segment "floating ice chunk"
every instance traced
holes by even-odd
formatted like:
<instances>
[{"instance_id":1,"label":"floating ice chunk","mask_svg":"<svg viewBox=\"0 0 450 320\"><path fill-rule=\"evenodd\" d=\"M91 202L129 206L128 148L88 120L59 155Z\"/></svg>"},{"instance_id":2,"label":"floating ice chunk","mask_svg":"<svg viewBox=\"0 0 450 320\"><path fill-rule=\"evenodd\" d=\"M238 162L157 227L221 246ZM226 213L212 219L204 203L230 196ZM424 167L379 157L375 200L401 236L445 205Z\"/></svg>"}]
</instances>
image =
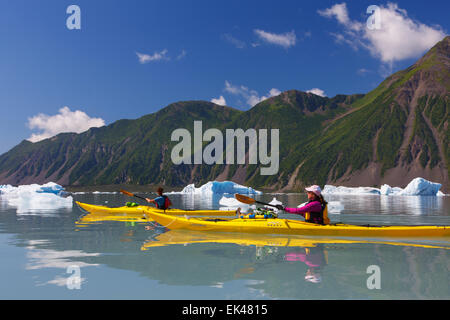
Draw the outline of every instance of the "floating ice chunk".
<instances>
[{"instance_id":1,"label":"floating ice chunk","mask_svg":"<svg viewBox=\"0 0 450 320\"><path fill-rule=\"evenodd\" d=\"M371 187L352 187L338 186L338 187L330 185L325 185L322 194L342 194L355 195L376 194L380 195L380 189Z\"/></svg>"},{"instance_id":2,"label":"floating ice chunk","mask_svg":"<svg viewBox=\"0 0 450 320\"><path fill-rule=\"evenodd\" d=\"M282 202L278 200L274 197L271 202L268 203L275 206L277 205L281 205L283 204ZM270 208L274 210L276 212L280 211L279 210L271 206L269 206L265 205L266 208Z\"/></svg>"},{"instance_id":3,"label":"floating ice chunk","mask_svg":"<svg viewBox=\"0 0 450 320\"><path fill-rule=\"evenodd\" d=\"M337 195L356 195L375 194L397 196L411 195L418 196L437 196L440 188L441 184L432 182L419 177L414 179L403 189L399 187L392 187L386 184L382 185L380 189L376 188L368 187L349 187L339 186L325 185L324 189L322 193L330 195L336 194Z\"/></svg>"},{"instance_id":4,"label":"floating ice chunk","mask_svg":"<svg viewBox=\"0 0 450 320\"><path fill-rule=\"evenodd\" d=\"M41 193L52 193L58 195L63 191L64 191L64 188L61 186L55 183L51 182L48 183L43 185L38 189L37 188L36 192Z\"/></svg>"},{"instance_id":5,"label":"floating ice chunk","mask_svg":"<svg viewBox=\"0 0 450 320\"><path fill-rule=\"evenodd\" d=\"M328 205L328 213L333 214L340 214L343 209L344 211L344 205L339 201L329 201L327 207Z\"/></svg>"},{"instance_id":6,"label":"floating ice chunk","mask_svg":"<svg viewBox=\"0 0 450 320\"><path fill-rule=\"evenodd\" d=\"M386 184L385 184L381 186L380 190L380 194L383 195L397 195L404 189L397 187L392 187Z\"/></svg>"},{"instance_id":7,"label":"floating ice chunk","mask_svg":"<svg viewBox=\"0 0 450 320\"><path fill-rule=\"evenodd\" d=\"M253 205L251 206L247 204L243 203L239 201L234 198L228 197L223 196L219 201L219 205L221 205L220 210L224 210L228 211L229 210L236 210L241 207L241 212L244 213L248 212L251 209L256 209L256 206Z\"/></svg>"},{"instance_id":8,"label":"floating ice chunk","mask_svg":"<svg viewBox=\"0 0 450 320\"><path fill-rule=\"evenodd\" d=\"M274 197L272 201L270 202L269 203L269 204L274 205L282 205L282 202L278 200Z\"/></svg>"},{"instance_id":9,"label":"floating ice chunk","mask_svg":"<svg viewBox=\"0 0 450 320\"><path fill-rule=\"evenodd\" d=\"M340 214L340 212L344 209L344 205L339 201L329 201L327 205L328 211L328 213L333 214ZM304 206L309 202L305 202L297 206L299 208Z\"/></svg>"},{"instance_id":10,"label":"floating ice chunk","mask_svg":"<svg viewBox=\"0 0 450 320\"><path fill-rule=\"evenodd\" d=\"M210 181L198 188L197 189L193 183L187 186L179 193L184 194L200 194L204 195L221 194L233 194L237 193L244 194L262 194L262 192L253 189L253 188L240 185L231 181L225 181L221 182L217 181Z\"/></svg>"},{"instance_id":11,"label":"floating ice chunk","mask_svg":"<svg viewBox=\"0 0 450 320\"><path fill-rule=\"evenodd\" d=\"M245 204L241 202L234 198L225 197L224 195L219 201L219 205L223 206L232 207L238 207L244 205L246 205Z\"/></svg>"},{"instance_id":12,"label":"floating ice chunk","mask_svg":"<svg viewBox=\"0 0 450 320\"><path fill-rule=\"evenodd\" d=\"M441 184L428 181L428 180L419 177L414 179L398 194L401 195L415 195L432 196L436 196L441 186Z\"/></svg>"},{"instance_id":13,"label":"floating ice chunk","mask_svg":"<svg viewBox=\"0 0 450 320\"><path fill-rule=\"evenodd\" d=\"M9 186L1 186L0 198L6 201L7 205L16 208L16 212L20 214L42 212L53 211L62 208L72 208L73 199L65 192L63 187L52 182L42 185L35 184L27 185L21 185L17 187Z\"/></svg>"},{"instance_id":14,"label":"floating ice chunk","mask_svg":"<svg viewBox=\"0 0 450 320\"><path fill-rule=\"evenodd\" d=\"M99 191L95 191L91 193L94 194L116 194L119 192L113 192Z\"/></svg>"}]
</instances>

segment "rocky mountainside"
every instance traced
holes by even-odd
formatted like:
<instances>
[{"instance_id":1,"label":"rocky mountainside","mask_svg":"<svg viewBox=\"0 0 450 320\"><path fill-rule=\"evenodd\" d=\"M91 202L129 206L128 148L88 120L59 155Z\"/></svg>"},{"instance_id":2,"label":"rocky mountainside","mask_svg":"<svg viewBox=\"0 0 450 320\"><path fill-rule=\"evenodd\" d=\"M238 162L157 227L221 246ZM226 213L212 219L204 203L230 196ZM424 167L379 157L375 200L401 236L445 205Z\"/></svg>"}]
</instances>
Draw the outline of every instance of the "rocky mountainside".
<instances>
[{"instance_id":1,"label":"rocky mountainside","mask_svg":"<svg viewBox=\"0 0 450 320\"><path fill-rule=\"evenodd\" d=\"M449 166L450 162L448 116L450 101L450 37L446 37L411 67L390 76L375 89L365 95L340 95L330 98L294 90L287 91L263 101L246 112L203 101L178 102L135 120L120 120L108 126L92 129L80 134L65 133L36 143L24 141L0 157L0 183L21 184L53 181L65 185L148 184L161 184L169 186L184 186L190 183L203 183L210 180L231 180L254 187L278 190L292 190L307 184L337 184L350 186L387 184L404 187L409 181L418 176L443 184L443 192L449 191ZM277 175L262 175L258 164L193 164L174 165L170 154L177 142L171 141L171 133L178 128L184 128L193 133L194 121L202 121L203 133L209 128L217 128L225 135L226 129L279 129L279 171ZM246 160L249 157L247 144Z\"/></svg>"},{"instance_id":2,"label":"rocky mountainside","mask_svg":"<svg viewBox=\"0 0 450 320\"><path fill-rule=\"evenodd\" d=\"M450 158L449 145L450 69L450 37L447 37L432 48L428 53L412 66L389 77L374 90L353 104L351 112L333 122L311 141L304 149L304 162L298 176L299 181L327 181L347 185L379 185L384 183L395 185L404 186L413 178L419 176L442 183L444 191L449 189L449 164ZM330 157L322 157L326 153Z\"/></svg>"}]
</instances>

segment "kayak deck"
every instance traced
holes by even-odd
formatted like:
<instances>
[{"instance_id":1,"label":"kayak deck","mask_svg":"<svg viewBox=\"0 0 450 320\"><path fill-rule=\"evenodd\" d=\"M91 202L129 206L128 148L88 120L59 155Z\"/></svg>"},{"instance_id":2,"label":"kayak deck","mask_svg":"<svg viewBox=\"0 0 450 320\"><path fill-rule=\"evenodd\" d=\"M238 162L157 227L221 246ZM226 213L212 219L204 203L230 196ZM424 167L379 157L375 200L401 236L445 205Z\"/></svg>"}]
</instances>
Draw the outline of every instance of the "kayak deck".
<instances>
[{"instance_id":1,"label":"kayak deck","mask_svg":"<svg viewBox=\"0 0 450 320\"><path fill-rule=\"evenodd\" d=\"M118 207L111 207L96 205L88 204L76 201L77 205L87 212L94 213L121 213L134 214L138 213L143 214L149 212L164 213L170 215L176 215L209 216L236 216L236 212L233 210L185 210L181 209L171 208L164 210L158 209L154 207L148 206L140 206L130 207L126 206Z\"/></svg>"},{"instance_id":2,"label":"kayak deck","mask_svg":"<svg viewBox=\"0 0 450 320\"><path fill-rule=\"evenodd\" d=\"M255 233L266 234L280 234L314 236L360 237L400 237L404 238L413 237L450 237L450 226L362 226L341 224L329 225L321 225L303 222L303 221L287 219L250 219L246 218L223 220L225 219L209 219L182 217L177 217L152 211L147 211L147 216L168 229L184 229L196 231L210 231L233 232Z\"/></svg>"}]
</instances>

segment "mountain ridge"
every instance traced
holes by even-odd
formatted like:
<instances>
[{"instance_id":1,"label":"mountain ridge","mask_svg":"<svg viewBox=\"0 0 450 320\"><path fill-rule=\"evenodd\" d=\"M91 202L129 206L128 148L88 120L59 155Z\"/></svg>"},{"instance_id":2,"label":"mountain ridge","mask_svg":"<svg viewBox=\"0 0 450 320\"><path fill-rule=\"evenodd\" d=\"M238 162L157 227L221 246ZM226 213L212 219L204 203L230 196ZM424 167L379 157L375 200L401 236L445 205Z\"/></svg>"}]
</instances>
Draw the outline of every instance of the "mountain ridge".
<instances>
[{"instance_id":1,"label":"mountain ridge","mask_svg":"<svg viewBox=\"0 0 450 320\"><path fill-rule=\"evenodd\" d=\"M160 184L177 187L192 183L203 183L210 180L228 180L274 190L294 190L308 184L337 184L350 186L387 184L403 187L417 175L442 184L444 191L448 190L450 161L448 117L450 102L450 37L446 37L409 68L397 72L388 77L376 88L366 94L340 95L330 98L296 90L288 90L263 101L246 111L199 100L174 102L154 113L148 114L136 119L122 119L102 128L92 128L82 134L64 133L33 144L25 140L0 157L0 183L19 184L52 181L65 185ZM192 133L195 120L202 121L203 129L216 128L223 132L227 129L280 129L280 166L278 175L262 176L258 173L261 166L252 164L236 165L219 164L211 165L186 164L174 165L170 160L170 153L176 142L171 141L171 132L178 128L185 128Z\"/></svg>"}]
</instances>

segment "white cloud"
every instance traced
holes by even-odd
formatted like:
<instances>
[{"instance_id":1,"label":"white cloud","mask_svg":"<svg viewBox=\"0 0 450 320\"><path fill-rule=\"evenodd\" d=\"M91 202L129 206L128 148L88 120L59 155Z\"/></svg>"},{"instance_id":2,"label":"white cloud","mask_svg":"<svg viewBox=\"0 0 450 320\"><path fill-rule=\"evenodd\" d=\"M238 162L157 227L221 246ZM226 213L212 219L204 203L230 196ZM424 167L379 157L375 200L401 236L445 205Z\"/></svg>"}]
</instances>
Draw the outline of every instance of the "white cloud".
<instances>
[{"instance_id":1,"label":"white cloud","mask_svg":"<svg viewBox=\"0 0 450 320\"><path fill-rule=\"evenodd\" d=\"M339 23L344 25L349 28L355 30L359 30L363 27L361 23L356 23L351 21L349 17L347 8L346 3L342 3L340 4L336 4L329 8L324 10L318 10L319 14L325 17L332 18L336 18Z\"/></svg>"},{"instance_id":2,"label":"white cloud","mask_svg":"<svg viewBox=\"0 0 450 320\"><path fill-rule=\"evenodd\" d=\"M296 36L295 31L288 32L283 34L279 34L267 32L263 30L257 29L253 30L259 38L264 41L268 43L278 45L287 48L294 46L296 43Z\"/></svg>"},{"instance_id":3,"label":"white cloud","mask_svg":"<svg viewBox=\"0 0 450 320\"><path fill-rule=\"evenodd\" d=\"M237 48L241 49L245 47L246 45L246 43L245 42L238 39L234 37L230 34L227 33L222 36L225 40L233 45Z\"/></svg>"},{"instance_id":4,"label":"white cloud","mask_svg":"<svg viewBox=\"0 0 450 320\"><path fill-rule=\"evenodd\" d=\"M347 7L345 3L340 4L336 4L327 9L317 11L321 15L330 18L336 18L337 22L344 27L344 34L332 33L338 42L343 42L349 44L355 49L362 47L368 50L375 57L381 60L383 63L392 64L396 61L412 58L416 58L428 50L439 41L443 39L446 35L440 26L429 26L409 18L406 10L399 8L397 4L388 2L387 6L379 6L380 29L369 29L366 25L366 21L362 22L351 20L349 17Z\"/></svg>"},{"instance_id":5,"label":"white cloud","mask_svg":"<svg viewBox=\"0 0 450 320\"><path fill-rule=\"evenodd\" d=\"M176 60L180 60L186 56L187 54L186 50L183 49L180 54L176 57Z\"/></svg>"},{"instance_id":6,"label":"white cloud","mask_svg":"<svg viewBox=\"0 0 450 320\"><path fill-rule=\"evenodd\" d=\"M211 99L211 102L217 104L217 105L226 106L226 102L225 98L221 95L220 97L216 99L216 98Z\"/></svg>"},{"instance_id":7,"label":"white cloud","mask_svg":"<svg viewBox=\"0 0 450 320\"><path fill-rule=\"evenodd\" d=\"M28 127L31 129L39 129L42 133L34 133L27 139L31 142L37 142L51 137L64 132L71 132L80 133L86 131L92 127L100 127L105 125L105 121L100 118L91 118L86 113L78 110L72 112L67 106L60 109L58 114L51 116L43 114L39 114L28 119Z\"/></svg>"},{"instance_id":8,"label":"white cloud","mask_svg":"<svg viewBox=\"0 0 450 320\"><path fill-rule=\"evenodd\" d=\"M361 68L357 70L357 73L360 75L364 75L371 72L372 71L364 68Z\"/></svg>"},{"instance_id":9,"label":"white cloud","mask_svg":"<svg viewBox=\"0 0 450 320\"><path fill-rule=\"evenodd\" d=\"M325 92L322 90L318 88L314 88L306 91L308 93L312 93L319 96L324 97L326 97Z\"/></svg>"},{"instance_id":10,"label":"white cloud","mask_svg":"<svg viewBox=\"0 0 450 320\"><path fill-rule=\"evenodd\" d=\"M281 95L281 91L275 88L273 88L269 91L269 95L270 97L279 95L280 93Z\"/></svg>"},{"instance_id":11,"label":"white cloud","mask_svg":"<svg viewBox=\"0 0 450 320\"><path fill-rule=\"evenodd\" d=\"M243 98L248 105L252 107L258 103L269 98L280 94L282 92L276 88L272 88L266 96L259 96L258 91L252 90L247 87L242 85L240 86L236 86L225 80L225 91L232 94Z\"/></svg>"},{"instance_id":12,"label":"white cloud","mask_svg":"<svg viewBox=\"0 0 450 320\"><path fill-rule=\"evenodd\" d=\"M140 63L143 64L154 61L167 60L169 60L170 59L166 56L168 51L169 50L165 49L159 52L156 52L152 55L136 52L136 54Z\"/></svg>"}]
</instances>

